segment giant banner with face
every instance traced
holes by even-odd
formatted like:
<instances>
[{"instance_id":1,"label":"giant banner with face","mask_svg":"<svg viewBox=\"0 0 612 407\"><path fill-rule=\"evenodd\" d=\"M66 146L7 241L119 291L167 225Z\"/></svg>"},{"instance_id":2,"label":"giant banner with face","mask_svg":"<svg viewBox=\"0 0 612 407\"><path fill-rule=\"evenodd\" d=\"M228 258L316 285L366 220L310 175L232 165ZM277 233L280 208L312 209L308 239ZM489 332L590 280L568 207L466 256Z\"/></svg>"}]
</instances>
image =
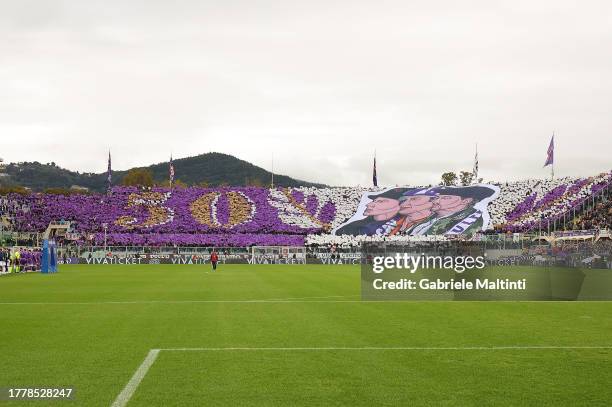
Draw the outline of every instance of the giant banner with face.
<instances>
[{"instance_id":1,"label":"giant banner with face","mask_svg":"<svg viewBox=\"0 0 612 407\"><path fill-rule=\"evenodd\" d=\"M382 191L364 193L355 214L346 222L332 231L337 235L357 235L380 236L408 235L412 236L427 235L448 235L471 234L484 229L490 224L490 217L487 208L488 204L499 195L499 187L492 185L479 184L470 186L454 187L408 188L392 188Z\"/></svg>"}]
</instances>

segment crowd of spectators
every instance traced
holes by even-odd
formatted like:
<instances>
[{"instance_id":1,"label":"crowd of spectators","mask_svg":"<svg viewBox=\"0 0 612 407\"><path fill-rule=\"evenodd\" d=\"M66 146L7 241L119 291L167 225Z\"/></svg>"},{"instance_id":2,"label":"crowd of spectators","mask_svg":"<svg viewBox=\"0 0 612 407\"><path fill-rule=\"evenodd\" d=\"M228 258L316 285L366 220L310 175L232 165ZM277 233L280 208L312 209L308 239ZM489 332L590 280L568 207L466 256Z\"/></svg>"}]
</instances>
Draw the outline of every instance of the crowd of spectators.
<instances>
[{"instance_id":1,"label":"crowd of spectators","mask_svg":"<svg viewBox=\"0 0 612 407\"><path fill-rule=\"evenodd\" d=\"M522 232L539 229L549 229L556 224L568 226L570 220L585 209L594 197L601 199L608 195L612 185L612 172L606 172L593 177L583 178L572 178L568 177L551 180L531 180L509 183L502 185L499 197L488 206L492 221L492 227L501 231Z\"/></svg>"},{"instance_id":2,"label":"crowd of spectators","mask_svg":"<svg viewBox=\"0 0 612 407\"><path fill-rule=\"evenodd\" d=\"M12 230L14 227L14 220L16 217L29 212L29 207L27 203L18 195L10 196L0 196L0 223L2 223L2 229L8 230Z\"/></svg>"},{"instance_id":3,"label":"crowd of spectators","mask_svg":"<svg viewBox=\"0 0 612 407\"><path fill-rule=\"evenodd\" d=\"M609 193L606 200L598 203L592 208L587 210L581 215L576 217L571 223L571 229L576 230L601 229L612 229L612 197Z\"/></svg>"},{"instance_id":4,"label":"crowd of spectators","mask_svg":"<svg viewBox=\"0 0 612 407\"><path fill-rule=\"evenodd\" d=\"M53 222L70 221L70 232L61 237L60 245L158 246L169 245L191 246L322 245L354 246L368 241L444 241L458 238L438 233L411 235L407 233L366 235L333 233L357 212L365 192L384 192L379 188L259 188L255 187L183 188L170 191L166 188L114 187L111 194L65 195L35 193L28 195L11 195L0 197L0 213L13 231L40 235ZM540 229L609 228L612 208L609 201L612 182L612 172L607 172L591 177L517 181L498 185L500 194L487 205L490 223L483 225L486 233L528 232Z\"/></svg>"}]
</instances>

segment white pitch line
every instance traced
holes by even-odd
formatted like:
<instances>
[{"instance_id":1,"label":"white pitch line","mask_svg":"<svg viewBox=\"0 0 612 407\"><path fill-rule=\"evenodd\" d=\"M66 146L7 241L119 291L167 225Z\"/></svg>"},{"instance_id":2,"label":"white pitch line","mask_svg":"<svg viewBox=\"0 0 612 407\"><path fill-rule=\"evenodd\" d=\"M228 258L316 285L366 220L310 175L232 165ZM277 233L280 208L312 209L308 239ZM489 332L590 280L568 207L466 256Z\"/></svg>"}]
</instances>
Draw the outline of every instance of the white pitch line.
<instances>
[{"instance_id":1,"label":"white pitch line","mask_svg":"<svg viewBox=\"0 0 612 407\"><path fill-rule=\"evenodd\" d=\"M487 303L491 302L500 303L553 303L557 304L562 303L570 304L603 303L612 303L612 301L606 300L580 300L576 301L556 300L545 301L537 300L512 300L486 301L472 300L470 301L434 300L365 300L357 299L353 300L349 299L345 300L304 300L296 299L292 300L286 299L253 299L251 300L145 300L123 301L102 301L80 302L0 302L0 306L5 305L85 305L126 304L184 304L195 303L210 304L233 303L250 303L254 304L261 303L345 303L358 303L362 304L375 303L406 303L410 304L419 303L436 303L440 302L451 303ZM358 295L345 297L357 297Z\"/></svg>"},{"instance_id":2,"label":"white pitch line","mask_svg":"<svg viewBox=\"0 0 612 407\"><path fill-rule=\"evenodd\" d=\"M411 347L219 347L197 348L161 348L160 351L232 351L321 351L336 350L340 351L345 350L352 351L391 350L570 350L574 349L578 350L583 349L612 349L612 345L608 346L548 346L528 345L526 346L476 346L454 347L435 347L431 346L419 347L415 346Z\"/></svg>"},{"instance_id":3,"label":"white pitch line","mask_svg":"<svg viewBox=\"0 0 612 407\"><path fill-rule=\"evenodd\" d=\"M290 303L294 302L297 303L312 302L316 303L320 302L324 303L355 302L365 302L360 300L319 300L317 299L336 298L346 298L357 297L360 295L351 295L349 296L332 296L308 297L265 299L233 300L145 300L123 301L102 301L80 302L0 302L0 305L86 305L109 304L168 304L211 303ZM391 302L389 301L379 301L382 302ZM374 301L366 301L369 302L376 302Z\"/></svg>"},{"instance_id":4,"label":"white pitch line","mask_svg":"<svg viewBox=\"0 0 612 407\"><path fill-rule=\"evenodd\" d=\"M231 303L358 303L362 304L375 303L430 303L435 302L458 303L485 303L489 302L502 303L553 303L557 304L562 303L568 304L585 303L612 303L610 300L580 300L576 301L558 300L513 300L485 301L473 300L469 301L431 300L384 300L356 299L336 300L330 299L328 300L316 298L344 298L359 297L359 295L350 295L348 296L309 297L278 299L258 299L236 300L132 300L73 302L0 302L0 306L5 305L86 305L123 304L179 304L200 303L204 304ZM307 299L312 298L312 300Z\"/></svg>"},{"instance_id":5,"label":"white pitch line","mask_svg":"<svg viewBox=\"0 0 612 407\"><path fill-rule=\"evenodd\" d=\"M345 300L170 300L166 301L162 300L153 300L149 301L110 301L88 302L0 302L0 305L93 305L116 304L183 304L196 303L209 304L232 303L311 303L386 303L411 302L409 301L391 301L383 300L379 301Z\"/></svg>"},{"instance_id":6,"label":"white pitch line","mask_svg":"<svg viewBox=\"0 0 612 407\"><path fill-rule=\"evenodd\" d=\"M182 352L253 351L383 351L387 350L396 351L401 351L438 350L442 351L449 350L455 351L460 350L569 350L585 350L612 349L612 346L534 346L478 346L456 347L341 347L212 347L190 348L169 348L151 349L148 354L124 388L110 407L125 407L133 395L150 368L153 364L161 351Z\"/></svg>"},{"instance_id":7,"label":"white pitch line","mask_svg":"<svg viewBox=\"0 0 612 407\"><path fill-rule=\"evenodd\" d=\"M122 407L126 406L137 388L156 359L160 351L159 349L151 349L144 360L130 379L124 388L110 407Z\"/></svg>"}]
</instances>

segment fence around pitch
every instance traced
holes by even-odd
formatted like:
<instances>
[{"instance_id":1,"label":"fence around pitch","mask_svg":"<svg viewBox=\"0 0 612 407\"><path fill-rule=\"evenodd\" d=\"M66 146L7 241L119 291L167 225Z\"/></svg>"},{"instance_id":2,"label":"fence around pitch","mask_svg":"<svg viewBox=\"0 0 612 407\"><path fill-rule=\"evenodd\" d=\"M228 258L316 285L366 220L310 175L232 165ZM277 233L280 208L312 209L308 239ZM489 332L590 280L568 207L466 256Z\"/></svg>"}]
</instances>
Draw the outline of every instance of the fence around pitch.
<instances>
[{"instance_id":1,"label":"fence around pitch","mask_svg":"<svg viewBox=\"0 0 612 407\"><path fill-rule=\"evenodd\" d=\"M116 255L142 255L147 254L170 255L208 255L213 251L212 247L155 246L65 246L57 248L62 255L81 257L90 253L97 256ZM480 245L484 249L515 249L522 248L545 242L550 236L544 234L540 235L514 234L512 235L484 235L474 243ZM307 253L329 252L330 246L334 246L334 251L341 253L356 253L361 251L361 245L325 245L321 246L313 245L306 245ZM219 254L250 254L253 247L214 247ZM403 244L407 246L420 245L420 241L407 241ZM435 243L442 245L454 243L450 241L441 240ZM397 241L388 243L397 246Z\"/></svg>"}]
</instances>

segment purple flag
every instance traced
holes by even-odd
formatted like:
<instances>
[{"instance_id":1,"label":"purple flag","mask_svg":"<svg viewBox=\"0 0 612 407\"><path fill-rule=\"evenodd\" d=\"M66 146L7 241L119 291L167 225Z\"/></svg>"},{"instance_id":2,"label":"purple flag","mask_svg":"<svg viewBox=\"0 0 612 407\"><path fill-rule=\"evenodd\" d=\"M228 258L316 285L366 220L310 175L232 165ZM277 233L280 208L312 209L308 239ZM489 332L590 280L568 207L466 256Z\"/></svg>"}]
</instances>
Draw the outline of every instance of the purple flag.
<instances>
[{"instance_id":1,"label":"purple flag","mask_svg":"<svg viewBox=\"0 0 612 407\"><path fill-rule=\"evenodd\" d=\"M174 183L175 172L172 156L170 157L169 170L169 174L170 186L172 186L173 181Z\"/></svg>"},{"instance_id":2,"label":"purple flag","mask_svg":"<svg viewBox=\"0 0 612 407\"><path fill-rule=\"evenodd\" d=\"M109 150L108 160L107 179L107 191L109 191L110 193L112 179L111 160L111 155Z\"/></svg>"},{"instance_id":3,"label":"purple flag","mask_svg":"<svg viewBox=\"0 0 612 407\"><path fill-rule=\"evenodd\" d=\"M547 157L544 167L554 164L554 135L553 135L550 142L547 152Z\"/></svg>"},{"instance_id":4,"label":"purple flag","mask_svg":"<svg viewBox=\"0 0 612 407\"><path fill-rule=\"evenodd\" d=\"M376 161L376 156L374 157L373 170L373 186L377 187L377 178Z\"/></svg>"}]
</instances>

